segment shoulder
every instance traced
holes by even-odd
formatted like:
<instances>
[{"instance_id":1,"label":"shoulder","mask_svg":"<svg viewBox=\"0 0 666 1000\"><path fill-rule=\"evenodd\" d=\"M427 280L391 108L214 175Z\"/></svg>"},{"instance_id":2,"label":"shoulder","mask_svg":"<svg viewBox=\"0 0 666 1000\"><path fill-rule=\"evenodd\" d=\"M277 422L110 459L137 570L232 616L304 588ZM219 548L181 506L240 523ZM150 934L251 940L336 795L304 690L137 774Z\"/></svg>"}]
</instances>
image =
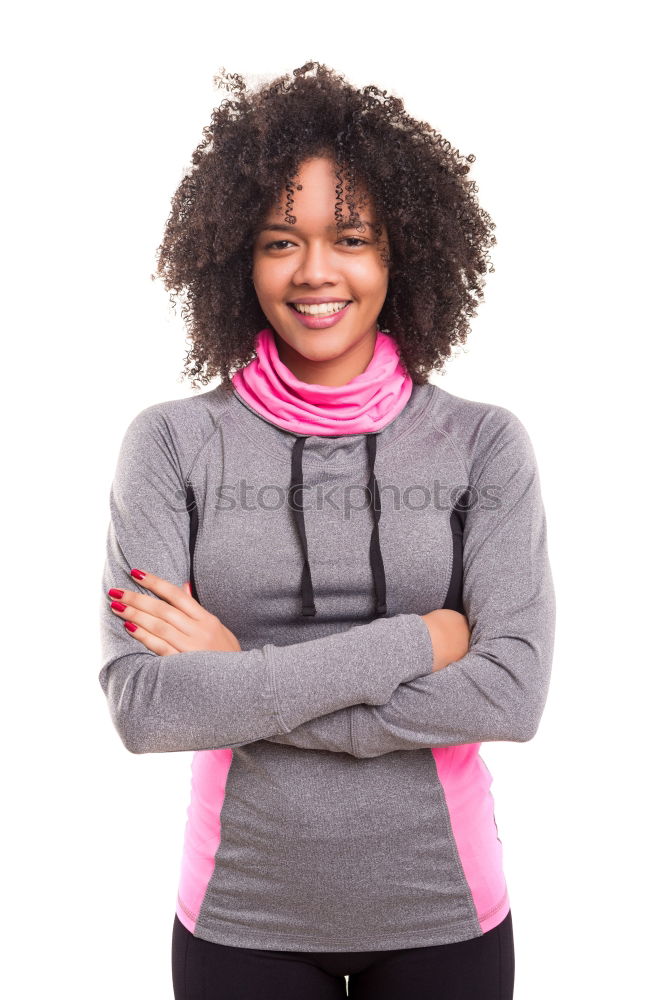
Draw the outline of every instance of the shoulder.
<instances>
[{"instance_id":1,"label":"shoulder","mask_svg":"<svg viewBox=\"0 0 666 1000\"><path fill-rule=\"evenodd\" d=\"M502 452L513 455L513 461L533 460L532 442L524 423L514 411L497 403L470 399L453 394L435 384L434 398L431 410L431 418L439 432L447 436L458 452L472 479L476 478L486 464Z\"/></svg>"},{"instance_id":2,"label":"shoulder","mask_svg":"<svg viewBox=\"0 0 666 1000\"><path fill-rule=\"evenodd\" d=\"M191 396L166 400L148 405L137 413L132 422L144 427L168 425L176 429L184 425L194 428L200 425L205 430L207 426L214 426L217 421L222 418L229 404L228 397L218 385L213 389Z\"/></svg>"},{"instance_id":3,"label":"shoulder","mask_svg":"<svg viewBox=\"0 0 666 1000\"><path fill-rule=\"evenodd\" d=\"M148 405L135 414L127 427L121 448L124 452L131 451L158 460L160 456L169 463L177 465L184 476L188 474L197 457L222 426L230 403L229 396L218 386L213 389L193 396L166 400Z\"/></svg>"}]
</instances>

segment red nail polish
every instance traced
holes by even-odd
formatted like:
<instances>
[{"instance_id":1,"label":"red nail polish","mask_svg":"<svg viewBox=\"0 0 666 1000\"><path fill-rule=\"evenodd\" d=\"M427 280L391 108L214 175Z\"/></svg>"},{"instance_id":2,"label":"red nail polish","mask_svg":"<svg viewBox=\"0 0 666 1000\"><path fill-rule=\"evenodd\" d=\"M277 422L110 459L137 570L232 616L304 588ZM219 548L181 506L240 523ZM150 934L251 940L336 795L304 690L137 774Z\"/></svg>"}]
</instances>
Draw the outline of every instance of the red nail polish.
<instances>
[{"instance_id":1,"label":"red nail polish","mask_svg":"<svg viewBox=\"0 0 666 1000\"><path fill-rule=\"evenodd\" d=\"M122 598L125 591L116 588L112 588L108 590L108 595L114 598Z\"/></svg>"},{"instance_id":2,"label":"red nail polish","mask_svg":"<svg viewBox=\"0 0 666 1000\"><path fill-rule=\"evenodd\" d=\"M143 579L146 574L142 570L132 568L131 572L131 576L139 580Z\"/></svg>"},{"instance_id":3,"label":"red nail polish","mask_svg":"<svg viewBox=\"0 0 666 1000\"><path fill-rule=\"evenodd\" d=\"M132 632L136 631L137 627L137 625L133 623L129 622L124 622L124 627L125 625L126 629Z\"/></svg>"},{"instance_id":4,"label":"red nail polish","mask_svg":"<svg viewBox=\"0 0 666 1000\"><path fill-rule=\"evenodd\" d=\"M118 611L122 612L126 610L126 605L118 601L113 600L111 603L110 607Z\"/></svg>"}]
</instances>

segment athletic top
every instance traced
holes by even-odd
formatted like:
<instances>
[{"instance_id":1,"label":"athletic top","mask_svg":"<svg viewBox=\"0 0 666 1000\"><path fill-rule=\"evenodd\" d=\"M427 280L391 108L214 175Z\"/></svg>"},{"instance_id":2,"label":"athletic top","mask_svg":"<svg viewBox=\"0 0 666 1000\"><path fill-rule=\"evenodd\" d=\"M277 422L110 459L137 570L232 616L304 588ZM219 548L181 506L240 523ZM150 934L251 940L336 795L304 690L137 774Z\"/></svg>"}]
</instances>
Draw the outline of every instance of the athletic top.
<instances>
[{"instance_id":1,"label":"athletic top","mask_svg":"<svg viewBox=\"0 0 666 1000\"><path fill-rule=\"evenodd\" d=\"M222 385L192 397L154 404L139 412L124 433L112 486L101 608L102 669L99 676L118 735L130 753L193 751L191 793L176 910L181 922L199 939L240 947L308 952L389 950L451 943L476 937L495 927L510 909L488 770L479 752L482 741L528 741L536 734L548 691L554 643L555 603L538 471L530 438L518 417L502 406L465 399L430 383L413 387L405 407L378 433L331 436L299 435L281 428ZM196 599L235 633L242 652L194 651L160 657L141 646L108 609L110 587L151 593L129 574L135 566L180 585L190 579ZM468 654L433 673L433 648L423 614L444 606L466 614L472 632Z\"/></svg>"}]
</instances>

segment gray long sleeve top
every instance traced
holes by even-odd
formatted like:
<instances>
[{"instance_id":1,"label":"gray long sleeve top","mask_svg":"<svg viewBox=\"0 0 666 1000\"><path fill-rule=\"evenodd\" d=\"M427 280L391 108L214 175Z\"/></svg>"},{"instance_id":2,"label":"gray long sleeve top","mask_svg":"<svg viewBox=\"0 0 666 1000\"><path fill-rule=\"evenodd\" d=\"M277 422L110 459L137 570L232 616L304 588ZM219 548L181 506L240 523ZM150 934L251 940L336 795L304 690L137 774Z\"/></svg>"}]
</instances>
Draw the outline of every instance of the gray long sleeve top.
<instances>
[{"instance_id":1,"label":"gray long sleeve top","mask_svg":"<svg viewBox=\"0 0 666 1000\"><path fill-rule=\"evenodd\" d=\"M381 496L381 553L386 581L386 616L376 617L369 549L373 520L367 493L365 435L307 436L303 452L303 515L317 616L302 617L303 550L289 497L293 435L257 414L237 393L217 388L197 396L148 406L135 417L123 437L112 487L101 608L102 669L99 675L115 727L132 753L192 751L192 787L176 912L187 928L208 941L239 946L308 951L378 950L446 943L483 934L507 915L509 904L488 771L478 751L483 741L529 741L537 731L549 685L555 631L555 600L537 466L528 434L519 419L504 407L467 400L429 384L414 387L406 407L377 436L375 471ZM158 657L133 638L109 609L111 587L149 593L129 573L136 566L178 584L192 579L198 601L237 635L242 652L196 651ZM471 629L470 650L462 659L433 674L433 647L422 615L443 606L466 613Z\"/></svg>"}]
</instances>

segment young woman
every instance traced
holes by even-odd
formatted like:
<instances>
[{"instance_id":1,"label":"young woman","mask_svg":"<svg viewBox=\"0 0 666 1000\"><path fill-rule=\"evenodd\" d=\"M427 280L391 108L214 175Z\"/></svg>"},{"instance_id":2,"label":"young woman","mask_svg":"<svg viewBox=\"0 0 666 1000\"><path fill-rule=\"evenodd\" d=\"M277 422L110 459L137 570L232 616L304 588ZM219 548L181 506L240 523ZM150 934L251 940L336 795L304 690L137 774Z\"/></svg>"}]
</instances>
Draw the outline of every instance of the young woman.
<instances>
[{"instance_id":1,"label":"young woman","mask_svg":"<svg viewBox=\"0 0 666 1000\"><path fill-rule=\"evenodd\" d=\"M235 93L217 111L175 196L157 268L172 293L186 292L193 379L220 376L220 384L200 395L150 405L136 416L124 435L114 480L103 584L101 684L122 742L133 753L192 751L192 788L171 944L175 1000L345 997L367 1000L509 999L513 994L514 960L511 914L488 770L478 750L484 741L527 741L535 735L547 696L554 640L555 604L537 467L528 432L508 408L456 397L427 380L465 337L481 291L494 225L476 202L467 164L432 128L407 116L401 101L371 86L358 90L323 65L310 63L248 95L241 77L232 77Z\"/></svg>"}]
</instances>

